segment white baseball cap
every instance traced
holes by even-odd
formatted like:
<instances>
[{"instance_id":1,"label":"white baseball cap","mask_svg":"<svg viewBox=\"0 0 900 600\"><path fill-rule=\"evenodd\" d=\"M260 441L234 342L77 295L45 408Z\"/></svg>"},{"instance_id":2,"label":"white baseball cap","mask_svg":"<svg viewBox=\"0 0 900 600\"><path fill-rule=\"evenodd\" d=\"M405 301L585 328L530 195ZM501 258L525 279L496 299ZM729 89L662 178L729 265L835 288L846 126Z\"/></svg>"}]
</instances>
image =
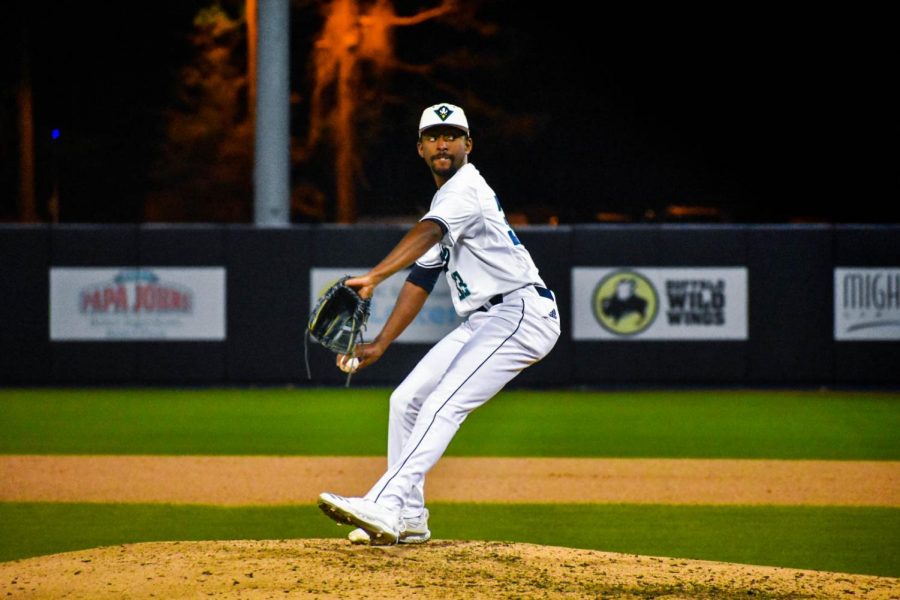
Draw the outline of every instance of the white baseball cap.
<instances>
[{"instance_id":1,"label":"white baseball cap","mask_svg":"<svg viewBox=\"0 0 900 600\"><path fill-rule=\"evenodd\" d=\"M419 128L419 136L426 129L434 126L443 125L453 126L469 133L469 127L467 119L463 109L455 105L447 103L440 103L429 107L424 110L420 119Z\"/></svg>"}]
</instances>

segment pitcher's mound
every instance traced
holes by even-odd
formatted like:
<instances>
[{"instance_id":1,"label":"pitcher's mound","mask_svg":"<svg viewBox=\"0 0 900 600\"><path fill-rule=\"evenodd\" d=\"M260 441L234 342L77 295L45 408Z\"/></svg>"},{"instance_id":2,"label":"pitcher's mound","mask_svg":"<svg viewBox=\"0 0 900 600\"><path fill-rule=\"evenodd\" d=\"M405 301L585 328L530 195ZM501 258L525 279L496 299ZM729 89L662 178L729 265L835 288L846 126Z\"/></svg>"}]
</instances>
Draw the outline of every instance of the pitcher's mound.
<instances>
[{"instance_id":1,"label":"pitcher's mound","mask_svg":"<svg viewBox=\"0 0 900 600\"><path fill-rule=\"evenodd\" d=\"M900 579L630 555L527 544L492 542L434 541L420 546L371 547L351 546L346 540L320 540L171 542L145 543L101 548L0 563L0 598L166 598L286 598L295 597L364 598L515 598L530 597L607 598L689 598L816 597L891 598L900 594Z\"/></svg>"}]
</instances>

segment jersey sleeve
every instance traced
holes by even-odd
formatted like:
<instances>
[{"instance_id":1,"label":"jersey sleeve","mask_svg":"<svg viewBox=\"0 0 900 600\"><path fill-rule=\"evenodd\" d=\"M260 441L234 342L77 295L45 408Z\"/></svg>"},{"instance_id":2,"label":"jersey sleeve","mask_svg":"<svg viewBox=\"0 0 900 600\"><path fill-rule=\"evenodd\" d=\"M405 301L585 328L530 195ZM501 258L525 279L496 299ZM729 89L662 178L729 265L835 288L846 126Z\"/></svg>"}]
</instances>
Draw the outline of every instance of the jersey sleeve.
<instances>
[{"instance_id":1,"label":"jersey sleeve","mask_svg":"<svg viewBox=\"0 0 900 600\"><path fill-rule=\"evenodd\" d=\"M475 195L451 193L442 197L420 220L431 220L437 222L445 233L443 243L448 246L453 246L459 240L472 234L481 222L481 211Z\"/></svg>"},{"instance_id":2,"label":"jersey sleeve","mask_svg":"<svg viewBox=\"0 0 900 600\"><path fill-rule=\"evenodd\" d=\"M414 264L425 269L443 268L445 262L445 258L442 254L440 244L435 244L418 259Z\"/></svg>"}]
</instances>

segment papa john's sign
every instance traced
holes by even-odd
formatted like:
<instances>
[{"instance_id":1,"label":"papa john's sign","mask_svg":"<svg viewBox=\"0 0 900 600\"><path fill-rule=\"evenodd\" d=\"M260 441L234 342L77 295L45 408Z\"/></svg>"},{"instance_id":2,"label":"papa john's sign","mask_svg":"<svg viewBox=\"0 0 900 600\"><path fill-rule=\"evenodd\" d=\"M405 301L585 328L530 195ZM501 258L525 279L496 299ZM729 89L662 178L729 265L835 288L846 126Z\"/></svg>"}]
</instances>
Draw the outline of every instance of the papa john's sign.
<instances>
[{"instance_id":1,"label":"papa john's sign","mask_svg":"<svg viewBox=\"0 0 900 600\"><path fill-rule=\"evenodd\" d=\"M50 341L196 340L221 341L226 338L226 284L225 267L185 268L128 267L108 268L59 268L50 268Z\"/></svg>"}]
</instances>

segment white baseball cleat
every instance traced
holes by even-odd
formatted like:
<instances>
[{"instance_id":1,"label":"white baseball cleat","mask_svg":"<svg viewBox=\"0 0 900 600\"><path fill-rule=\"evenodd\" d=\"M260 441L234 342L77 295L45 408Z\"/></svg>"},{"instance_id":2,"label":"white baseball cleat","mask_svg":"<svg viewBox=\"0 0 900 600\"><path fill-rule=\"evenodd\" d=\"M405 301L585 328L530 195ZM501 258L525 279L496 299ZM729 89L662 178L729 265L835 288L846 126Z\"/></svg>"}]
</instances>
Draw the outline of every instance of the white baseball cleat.
<instances>
[{"instance_id":1,"label":"white baseball cleat","mask_svg":"<svg viewBox=\"0 0 900 600\"><path fill-rule=\"evenodd\" d=\"M427 542L431 537L431 533L428 527L429 510L426 508L420 516L413 518L402 518L404 529L400 534L399 543L408 544L418 544Z\"/></svg>"},{"instance_id":2,"label":"white baseball cleat","mask_svg":"<svg viewBox=\"0 0 900 600\"><path fill-rule=\"evenodd\" d=\"M427 542L431 537L431 533L428 527L428 523L429 513L428 509L424 509L423 513L417 517L413 518L403 518L403 530L400 534L398 543L403 544L419 544ZM372 542L371 537L364 529L359 528L352 531L348 534L348 539L352 544L363 545L367 545Z\"/></svg>"},{"instance_id":3,"label":"white baseball cleat","mask_svg":"<svg viewBox=\"0 0 900 600\"><path fill-rule=\"evenodd\" d=\"M318 506L327 516L339 523L353 525L362 529L368 534L373 544L380 545L389 545L397 543L403 529L403 523L400 515L365 498L346 498L332 493L323 493L319 495Z\"/></svg>"}]
</instances>

